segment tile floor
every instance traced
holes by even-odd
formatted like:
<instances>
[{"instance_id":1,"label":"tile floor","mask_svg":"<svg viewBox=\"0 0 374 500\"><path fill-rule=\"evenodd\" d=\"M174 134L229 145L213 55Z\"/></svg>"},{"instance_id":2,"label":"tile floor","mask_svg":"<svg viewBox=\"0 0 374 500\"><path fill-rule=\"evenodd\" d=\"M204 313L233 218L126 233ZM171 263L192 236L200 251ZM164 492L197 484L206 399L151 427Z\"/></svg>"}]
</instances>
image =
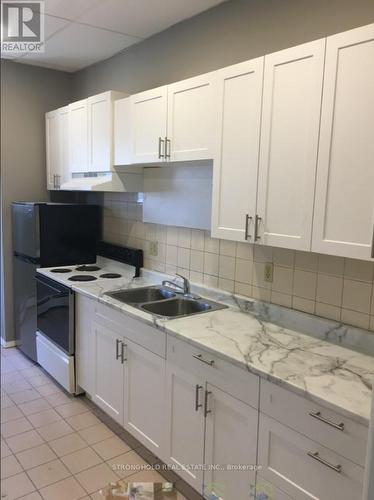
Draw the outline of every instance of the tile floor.
<instances>
[{"instance_id":1,"label":"tile floor","mask_svg":"<svg viewBox=\"0 0 374 500\"><path fill-rule=\"evenodd\" d=\"M180 492L178 500L201 499L190 487L171 472L164 473L164 477L154 470L149 470L149 464L160 464L159 460L136 440L85 397L74 398L66 393L39 367L25 357L15 348L1 349L1 498L8 500L18 499L29 500L72 500L85 499L105 500L99 491L108 484L126 477L138 482L145 481L156 482L173 481Z\"/></svg>"}]
</instances>

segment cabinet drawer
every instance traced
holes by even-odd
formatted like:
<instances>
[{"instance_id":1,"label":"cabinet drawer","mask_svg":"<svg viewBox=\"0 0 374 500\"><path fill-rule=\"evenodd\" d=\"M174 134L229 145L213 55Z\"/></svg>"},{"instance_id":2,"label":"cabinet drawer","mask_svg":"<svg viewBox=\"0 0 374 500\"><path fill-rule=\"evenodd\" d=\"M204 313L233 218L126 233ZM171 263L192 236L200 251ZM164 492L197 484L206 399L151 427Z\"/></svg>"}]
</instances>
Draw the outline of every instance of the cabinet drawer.
<instances>
[{"instance_id":1,"label":"cabinet drawer","mask_svg":"<svg viewBox=\"0 0 374 500\"><path fill-rule=\"evenodd\" d=\"M260 414L259 450L259 463L262 467L261 476L289 495L296 500L330 500L334 499L345 500L358 499L362 497L362 486L364 469L317 443L294 431L261 413Z\"/></svg>"},{"instance_id":2,"label":"cabinet drawer","mask_svg":"<svg viewBox=\"0 0 374 500\"><path fill-rule=\"evenodd\" d=\"M205 350L178 339L174 338L169 333L167 341L167 359L175 365L193 373L198 377L218 387L222 390L248 404L255 408L258 408L259 387L259 377L249 373L245 370L237 367L230 363L210 353Z\"/></svg>"},{"instance_id":3,"label":"cabinet drawer","mask_svg":"<svg viewBox=\"0 0 374 500\"><path fill-rule=\"evenodd\" d=\"M350 419L296 394L261 379L261 386L260 407L261 411L319 443L360 465L365 465L368 428Z\"/></svg>"},{"instance_id":4,"label":"cabinet drawer","mask_svg":"<svg viewBox=\"0 0 374 500\"><path fill-rule=\"evenodd\" d=\"M164 358L166 355L166 334L156 328L146 325L142 321L134 319L124 313L115 310L110 307L96 302L94 309L95 321L109 327L123 337L125 337L140 345L154 353Z\"/></svg>"}]
</instances>

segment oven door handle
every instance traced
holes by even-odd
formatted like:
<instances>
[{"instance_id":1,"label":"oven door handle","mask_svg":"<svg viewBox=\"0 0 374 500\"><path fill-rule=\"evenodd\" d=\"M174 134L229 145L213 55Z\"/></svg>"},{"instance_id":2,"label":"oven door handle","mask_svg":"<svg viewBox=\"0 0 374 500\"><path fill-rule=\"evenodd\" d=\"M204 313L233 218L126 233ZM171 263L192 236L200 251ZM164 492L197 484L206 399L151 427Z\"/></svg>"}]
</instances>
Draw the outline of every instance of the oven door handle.
<instances>
[{"instance_id":1,"label":"oven door handle","mask_svg":"<svg viewBox=\"0 0 374 500\"><path fill-rule=\"evenodd\" d=\"M36 275L35 277L36 281L45 286L58 293L57 294L57 295L61 295L68 296L70 291L69 289L65 290L60 290L54 287L48 282L48 283L41 279L39 279ZM64 284L63 286L65 286Z\"/></svg>"}]
</instances>

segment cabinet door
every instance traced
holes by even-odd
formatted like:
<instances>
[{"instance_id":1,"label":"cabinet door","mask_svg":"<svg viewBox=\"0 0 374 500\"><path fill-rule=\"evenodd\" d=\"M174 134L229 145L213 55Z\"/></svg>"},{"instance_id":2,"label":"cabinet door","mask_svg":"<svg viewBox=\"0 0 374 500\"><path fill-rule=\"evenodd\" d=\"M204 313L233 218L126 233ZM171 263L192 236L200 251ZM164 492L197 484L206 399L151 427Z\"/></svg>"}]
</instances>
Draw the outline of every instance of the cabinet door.
<instances>
[{"instance_id":1,"label":"cabinet door","mask_svg":"<svg viewBox=\"0 0 374 500\"><path fill-rule=\"evenodd\" d=\"M93 312L93 301L79 293L75 295L75 320L76 342L76 363L77 385L83 389L89 394L93 395L94 379L94 354L93 350L94 342L94 333L91 324L91 320Z\"/></svg>"},{"instance_id":2,"label":"cabinet door","mask_svg":"<svg viewBox=\"0 0 374 500\"><path fill-rule=\"evenodd\" d=\"M258 243L300 250L310 250L311 242L314 194L321 101L325 40L320 40L275 53L265 57L263 104L261 135L257 213L262 219L259 224Z\"/></svg>"},{"instance_id":3,"label":"cabinet door","mask_svg":"<svg viewBox=\"0 0 374 500\"><path fill-rule=\"evenodd\" d=\"M168 140L166 157L172 161L182 161L212 159L215 155L217 140L218 125L217 121L218 115L217 84L216 73L212 72L173 84L168 86L168 109L167 132Z\"/></svg>"},{"instance_id":4,"label":"cabinet door","mask_svg":"<svg viewBox=\"0 0 374 500\"><path fill-rule=\"evenodd\" d=\"M59 119L60 133L59 137L60 143L60 166L58 182L59 187L61 187L63 183L68 181L70 178L69 150L69 116L70 118L69 105L59 109Z\"/></svg>"},{"instance_id":5,"label":"cabinet door","mask_svg":"<svg viewBox=\"0 0 374 500\"><path fill-rule=\"evenodd\" d=\"M314 224L312 250L318 252L360 259L374 258L374 237L373 233L374 219L374 136L374 24L329 37L327 42L320 139L316 188Z\"/></svg>"},{"instance_id":6,"label":"cabinet door","mask_svg":"<svg viewBox=\"0 0 374 500\"><path fill-rule=\"evenodd\" d=\"M259 451L258 462L262 465L261 476L296 500L329 500L333 499L346 500L358 499L362 498L363 468L349 461L327 448L318 444L304 436L268 417L260 413Z\"/></svg>"},{"instance_id":7,"label":"cabinet door","mask_svg":"<svg viewBox=\"0 0 374 500\"><path fill-rule=\"evenodd\" d=\"M124 371L121 355L122 338L118 336L115 332L97 323L93 323L94 341L94 380L93 401L115 420L119 423L123 425L124 377Z\"/></svg>"},{"instance_id":8,"label":"cabinet door","mask_svg":"<svg viewBox=\"0 0 374 500\"><path fill-rule=\"evenodd\" d=\"M164 413L165 403L164 399L165 393L165 359L130 341L126 337L125 342L125 386L124 409L124 427L157 456L161 456L164 450Z\"/></svg>"},{"instance_id":9,"label":"cabinet door","mask_svg":"<svg viewBox=\"0 0 374 500\"><path fill-rule=\"evenodd\" d=\"M146 163L163 161L165 153L165 143L167 116L167 86L159 88L137 94L130 97L131 150L132 163Z\"/></svg>"},{"instance_id":10,"label":"cabinet door","mask_svg":"<svg viewBox=\"0 0 374 500\"><path fill-rule=\"evenodd\" d=\"M58 109L50 112L46 113L45 117L46 131L46 163L47 185L47 190L52 190L57 189L57 179L56 175L60 172L60 140L59 136L60 132L59 123L59 114Z\"/></svg>"},{"instance_id":11,"label":"cabinet door","mask_svg":"<svg viewBox=\"0 0 374 500\"><path fill-rule=\"evenodd\" d=\"M87 107L87 100L85 99L69 105L70 116L69 129L69 144L70 166L70 170L72 173L87 172L88 160L88 130Z\"/></svg>"},{"instance_id":12,"label":"cabinet door","mask_svg":"<svg viewBox=\"0 0 374 500\"><path fill-rule=\"evenodd\" d=\"M88 171L93 172L106 172L111 170L112 156L113 111L113 104L111 96L111 92L105 92L87 99L88 129Z\"/></svg>"},{"instance_id":13,"label":"cabinet door","mask_svg":"<svg viewBox=\"0 0 374 500\"><path fill-rule=\"evenodd\" d=\"M257 181L258 167L263 73L264 57L239 64L217 71L219 107L219 142L216 162L213 172L213 204L212 233L214 237L240 241L245 240L246 217L253 217L248 222L248 234L253 233L253 222L256 211Z\"/></svg>"},{"instance_id":14,"label":"cabinet door","mask_svg":"<svg viewBox=\"0 0 374 500\"><path fill-rule=\"evenodd\" d=\"M205 463L208 467L204 477L204 492L205 496L228 500L232 499L234 494L236 500L247 500L255 488L255 470L229 470L228 465L256 466L257 453L258 411L246 404L215 387L207 383L206 411L207 409L206 424L205 449ZM222 470L213 470L212 465L222 466Z\"/></svg>"},{"instance_id":15,"label":"cabinet door","mask_svg":"<svg viewBox=\"0 0 374 500\"><path fill-rule=\"evenodd\" d=\"M166 433L166 456L164 461L172 466L178 468L177 473L198 491L202 491L203 474L202 467L194 469L188 466L192 464L203 465L204 431L203 394L203 383L192 374L181 369L167 362L166 377Z\"/></svg>"},{"instance_id":16,"label":"cabinet door","mask_svg":"<svg viewBox=\"0 0 374 500\"><path fill-rule=\"evenodd\" d=\"M132 133L131 126L132 128L131 119L131 97L120 99L114 103L114 165L127 165L132 163Z\"/></svg>"}]
</instances>

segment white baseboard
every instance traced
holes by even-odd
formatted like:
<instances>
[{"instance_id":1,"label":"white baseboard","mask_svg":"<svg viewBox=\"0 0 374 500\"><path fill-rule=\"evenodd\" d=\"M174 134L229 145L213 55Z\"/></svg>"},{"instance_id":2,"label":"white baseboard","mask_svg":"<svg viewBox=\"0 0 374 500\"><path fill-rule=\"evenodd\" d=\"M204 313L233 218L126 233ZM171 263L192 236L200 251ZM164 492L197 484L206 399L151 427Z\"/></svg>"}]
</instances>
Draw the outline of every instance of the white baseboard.
<instances>
[{"instance_id":1,"label":"white baseboard","mask_svg":"<svg viewBox=\"0 0 374 500\"><path fill-rule=\"evenodd\" d=\"M8 341L4 340L2 336L1 339L1 345L3 348L7 348L16 347L17 343L17 341L16 340Z\"/></svg>"}]
</instances>

